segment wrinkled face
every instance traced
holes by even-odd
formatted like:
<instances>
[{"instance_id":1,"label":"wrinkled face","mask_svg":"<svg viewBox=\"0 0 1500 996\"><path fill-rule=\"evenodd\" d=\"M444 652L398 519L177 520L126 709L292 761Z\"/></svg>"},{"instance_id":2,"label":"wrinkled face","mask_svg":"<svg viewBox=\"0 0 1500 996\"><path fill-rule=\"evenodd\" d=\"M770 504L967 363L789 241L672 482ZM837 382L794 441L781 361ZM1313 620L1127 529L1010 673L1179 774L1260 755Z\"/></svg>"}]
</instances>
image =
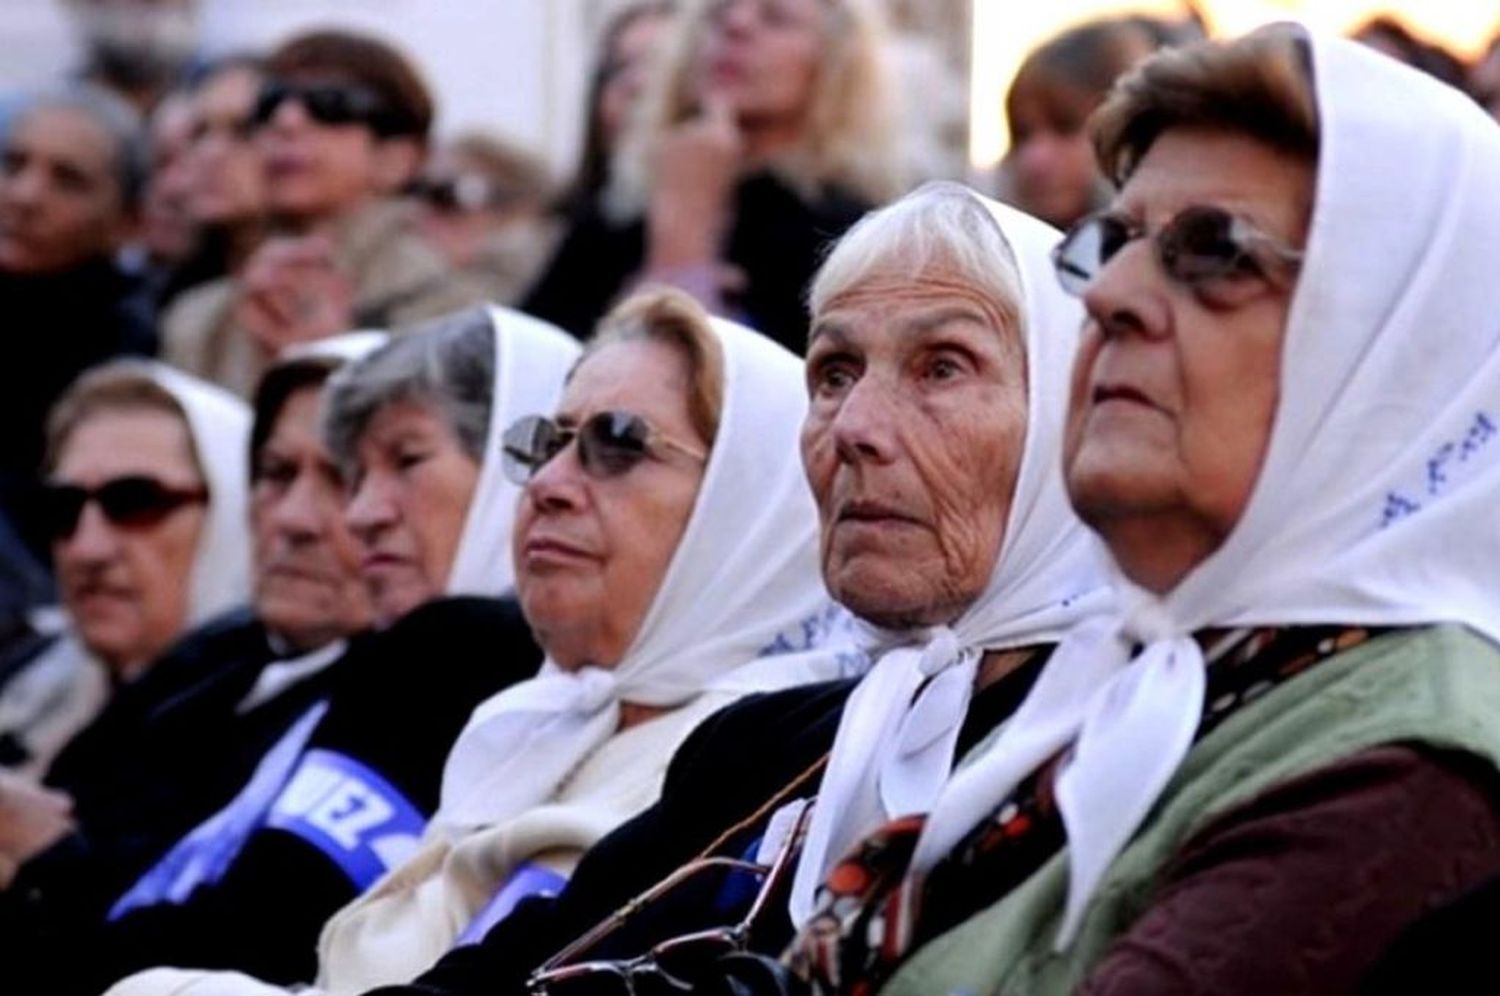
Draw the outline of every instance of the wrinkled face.
<instances>
[{"instance_id":1,"label":"wrinkled face","mask_svg":"<svg viewBox=\"0 0 1500 996\"><path fill-rule=\"evenodd\" d=\"M648 78L653 56L664 40L673 17L665 13L646 13L631 19L615 37L602 70L603 81L599 93L597 111L606 149L613 149Z\"/></svg>"},{"instance_id":2,"label":"wrinkled face","mask_svg":"<svg viewBox=\"0 0 1500 996\"><path fill-rule=\"evenodd\" d=\"M895 275L871 279L834 298L815 318L806 367L811 406L802 435L802 459L820 511L822 568L826 584L836 599L866 620L896 629L952 621L982 593L998 560L1023 449L1027 420L1026 369L1018 331L991 299L938 271L912 278Z\"/></svg>"},{"instance_id":3,"label":"wrinkled face","mask_svg":"<svg viewBox=\"0 0 1500 996\"><path fill-rule=\"evenodd\" d=\"M269 212L291 222L313 222L331 219L356 208L371 198L394 192L409 179L417 161L414 155L407 155L413 143L396 139L382 140L364 123L327 124L317 121L299 99L285 99L256 134L256 146L262 156ZM337 83L344 82L320 77L296 82Z\"/></svg>"},{"instance_id":4,"label":"wrinkled face","mask_svg":"<svg viewBox=\"0 0 1500 996\"><path fill-rule=\"evenodd\" d=\"M711 5L700 48L700 93L713 93L724 97L742 123L757 124L801 121L811 103L819 67L827 40L827 21L830 16L826 0L715 0Z\"/></svg>"},{"instance_id":5,"label":"wrinkled face","mask_svg":"<svg viewBox=\"0 0 1500 996\"><path fill-rule=\"evenodd\" d=\"M53 541L53 553L62 602L86 647L121 677L128 677L153 660L179 635L188 621L190 575L205 516L203 504L183 504L150 527L116 526L93 500L86 505L73 535ZM147 476L173 489L189 491L205 486L191 453L190 436L182 420L164 411L135 409L101 412L86 419L72 431L62 448L51 480L92 489L121 476Z\"/></svg>"},{"instance_id":6,"label":"wrinkled face","mask_svg":"<svg viewBox=\"0 0 1500 996\"><path fill-rule=\"evenodd\" d=\"M551 658L562 667L615 666L630 647L656 595L690 517L702 478L704 464L675 448L655 446L644 460L624 473L604 479L592 478L580 464L576 440L536 472L525 489L518 512L513 542L518 592L526 617ZM556 418L564 426L577 426L599 411L626 411L642 416L657 432L701 452L709 446L694 429L688 410L689 368L675 348L655 341L629 341L606 346L584 360L571 377Z\"/></svg>"},{"instance_id":7,"label":"wrinkled face","mask_svg":"<svg viewBox=\"0 0 1500 996\"><path fill-rule=\"evenodd\" d=\"M1278 401L1281 348L1292 291L1250 273L1236 275L1232 306L1208 300L1167 276L1149 237L1128 243L1102 270L1084 296L1088 317L1072 380L1064 465L1070 495L1081 517L1105 538L1129 578L1156 591L1165 591L1220 544L1242 515L1264 458ZM1158 138L1116 200L1115 208L1153 232L1187 206L1204 205L1226 208L1285 244L1300 247L1306 238L1314 168L1243 135L1178 129ZM1192 537L1174 560L1162 552L1167 543L1130 542L1144 530Z\"/></svg>"},{"instance_id":8,"label":"wrinkled face","mask_svg":"<svg viewBox=\"0 0 1500 996\"><path fill-rule=\"evenodd\" d=\"M366 627L371 621L370 597L360 574L361 549L343 518L344 490L342 479L319 435L320 386L311 386L295 391L283 405L272 430L256 457L251 502L256 576L255 605L266 626L300 649L312 649Z\"/></svg>"},{"instance_id":9,"label":"wrinkled face","mask_svg":"<svg viewBox=\"0 0 1500 996\"><path fill-rule=\"evenodd\" d=\"M264 210L267 196L265 170L259 150L252 140L254 131L251 118L261 80L259 74L247 68L234 68L218 73L205 82L193 99L194 121L189 159L194 180L188 207L197 221L208 224L230 224L257 219Z\"/></svg>"},{"instance_id":10,"label":"wrinkled face","mask_svg":"<svg viewBox=\"0 0 1500 996\"><path fill-rule=\"evenodd\" d=\"M372 417L356 445L353 492L345 512L349 527L362 545L362 574L373 601L378 624L388 625L419 605L444 594L481 469L463 448L450 423L433 409L417 401L399 401L385 406Z\"/></svg>"},{"instance_id":11,"label":"wrinkled face","mask_svg":"<svg viewBox=\"0 0 1500 996\"><path fill-rule=\"evenodd\" d=\"M23 274L56 273L113 252L125 234L128 218L115 170L116 147L108 134L83 112L64 108L44 108L25 114L13 123L0 164L0 270Z\"/></svg>"},{"instance_id":12,"label":"wrinkled face","mask_svg":"<svg viewBox=\"0 0 1500 996\"><path fill-rule=\"evenodd\" d=\"M1058 227L1066 228L1089 211L1098 179L1092 147L1084 126L1084 119L1060 121L1046 111L1037 100L1020 99L1013 102L1011 118L1012 147L1009 158L1018 206Z\"/></svg>"}]
</instances>

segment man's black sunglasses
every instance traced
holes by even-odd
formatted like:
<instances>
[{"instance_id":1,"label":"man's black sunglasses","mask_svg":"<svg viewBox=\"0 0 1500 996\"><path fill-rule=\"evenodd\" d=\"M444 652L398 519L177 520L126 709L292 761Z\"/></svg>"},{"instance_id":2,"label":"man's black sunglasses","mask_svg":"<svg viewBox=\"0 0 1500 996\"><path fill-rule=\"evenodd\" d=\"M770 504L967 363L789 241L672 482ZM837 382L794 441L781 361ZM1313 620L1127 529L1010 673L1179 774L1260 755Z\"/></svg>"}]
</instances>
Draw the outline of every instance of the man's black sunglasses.
<instances>
[{"instance_id":1,"label":"man's black sunglasses","mask_svg":"<svg viewBox=\"0 0 1500 996\"><path fill-rule=\"evenodd\" d=\"M114 525L130 529L145 529L156 525L184 505L206 503L209 494L205 488L174 488L145 475L129 475L112 479L94 488L86 488L75 484L49 483L40 488L40 506L48 533L55 540L67 539L73 535L89 502L96 502L105 518Z\"/></svg>"}]
</instances>

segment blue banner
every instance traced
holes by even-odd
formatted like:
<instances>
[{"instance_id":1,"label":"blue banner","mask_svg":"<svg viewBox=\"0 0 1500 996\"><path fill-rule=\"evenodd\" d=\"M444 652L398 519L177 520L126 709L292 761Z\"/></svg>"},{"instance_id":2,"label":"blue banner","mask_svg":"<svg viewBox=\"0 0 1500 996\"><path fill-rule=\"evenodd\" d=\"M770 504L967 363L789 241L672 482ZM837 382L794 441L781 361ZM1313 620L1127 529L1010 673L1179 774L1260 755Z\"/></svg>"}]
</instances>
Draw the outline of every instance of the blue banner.
<instances>
[{"instance_id":1,"label":"blue banner","mask_svg":"<svg viewBox=\"0 0 1500 996\"><path fill-rule=\"evenodd\" d=\"M307 752L269 813L265 825L297 835L322 851L362 890L415 852L427 818L381 775L350 757L316 748Z\"/></svg>"}]
</instances>

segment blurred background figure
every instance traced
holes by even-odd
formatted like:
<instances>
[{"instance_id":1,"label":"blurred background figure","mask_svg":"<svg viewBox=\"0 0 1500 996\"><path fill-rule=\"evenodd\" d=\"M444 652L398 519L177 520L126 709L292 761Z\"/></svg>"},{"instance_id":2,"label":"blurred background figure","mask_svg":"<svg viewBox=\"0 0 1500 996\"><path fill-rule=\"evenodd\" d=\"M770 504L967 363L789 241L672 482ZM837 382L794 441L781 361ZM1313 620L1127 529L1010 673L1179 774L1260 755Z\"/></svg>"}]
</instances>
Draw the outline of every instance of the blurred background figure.
<instances>
[{"instance_id":1,"label":"blurred background figure","mask_svg":"<svg viewBox=\"0 0 1500 996\"><path fill-rule=\"evenodd\" d=\"M218 267L213 277L238 272L266 234L267 192L264 165L254 141L254 112L264 77L258 57L236 54L207 67L193 90L193 117L188 160L191 177L188 210L203 235L199 253L205 258L204 268Z\"/></svg>"},{"instance_id":2,"label":"blurred background figure","mask_svg":"<svg viewBox=\"0 0 1500 996\"><path fill-rule=\"evenodd\" d=\"M500 136L482 132L467 132L436 148L414 192L418 201L418 225L423 235L442 253L452 267L484 291L488 300L511 305L531 283L554 249L559 225L549 215L553 184L543 159Z\"/></svg>"},{"instance_id":3,"label":"blurred background figure","mask_svg":"<svg viewBox=\"0 0 1500 996\"><path fill-rule=\"evenodd\" d=\"M122 264L142 279L141 292L153 315L177 291L177 276L196 254L200 232L189 208L195 176L188 159L195 117L190 94L176 90L162 99L151 113L147 131L149 173L144 188L137 234L122 254Z\"/></svg>"},{"instance_id":4,"label":"blurred background figure","mask_svg":"<svg viewBox=\"0 0 1500 996\"><path fill-rule=\"evenodd\" d=\"M421 172L434 111L432 97L415 67L395 49L376 38L342 31L319 31L288 40L269 56L251 120L265 172L267 208L274 233L248 260L242 273L200 287L168 316L163 328L164 356L171 362L245 396L273 357L287 345L328 337L357 326L402 329L480 299L483 293L452 274L441 256L412 228L407 207L397 198Z\"/></svg>"},{"instance_id":5,"label":"blurred background figure","mask_svg":"<svg viewBox=\"0 0 1500 996\"><path fill-rule=\"evenodd\" d=\"M66 392L48 417L47 478L41 501L67 623L64 632L19 666L8 665L9 679L0 691L0 764L29 772L42 772L58 750L103 708L114 688L137 678L187 628L243 602L248 590L248 540L245 533L246 483L244 460L250 425L249 409L236 398L159 364L125 360L89 372Z\"/></svg>"},{"instance_id":6,"label":"blurred background figure","mask_svg":"<svg viewBox=\"0 0 1500 996\"><path fill-rule=\"evenodd\" d=\"M181 82L190 66L198 45L197 0L62 0L85 55L81 77L111 91L130 102L142 114L149 113L162 98Z\"/></svg>"},{"instance_id":7,"label":"blurred background figure","mask_svg":"<svg viewBox=\"0 0 1500 996\"><path fill-rule=\"evenodd\" d=\"M571 220L597 214L610 173L610 165L631 112L639 100L654 63L675 19L675 4L669 0L650 0L624 5L603 28L587 86L581 151L572 183L560 203L563 214Z\"/></svg>"},{"instance_id":8,"label":"blurred background figure","mask_svg":"<svg viewBox=\"0 0 1500 996\"><path fill-rule=\"evenodd\" d=\"M139 281L123 272L114 259L133 225L145 168L138 118L120 99L93 87L77 86L35 97L20 105L4 138L0 162L0 305L16 354L0 366L0 423L6 427L0 446L0 513L37 557L44 560L50 542L31 493L42 454L46 413L63 390L83 369L123 353L149 354L155 349L154 329L139 297Z\"/></svg>"},{"instance_id":9,"label":"blurred background figure","mask_svg":"<svg viewBox=\"0 0 1500 996\"><path fill-rule=\"evenodd\" d=\"M1459 89L1466 89L1468 68L1462 60L1441 46L1418 37L1394 17L1381 15L1375 17L1351 32L1350 37Z\"/></svg>"},{"instance_id":10,"label":"blurred background figure","mask_svg":"<svg viewBox=\"0 0 1500 996\"><path fill-rule=\"evenodd\" d=\"M619 294L639 282L662 282L684 289L715 313L733 316L800 353L805 343L807 319L801 296L824 247L869 208L899 191L896 119L879 18L867 3L820 0L696 0L683 4L639 104L620 139L603 198L575 220L558 253L521 307L581 335L587 332Z\"/></svg>"},{"instance_id":11,"label":"blurred background figure","mask_svg":"<svg viewBox=\"0 0 1500 996\"><path fill-rule=\"evenodd\" d=\"M1006 201L1064 230L1108 201L1109 187L1097 169L1085 123L1120 75L1172 38L1171 27L1144 16L1093 21L1059 34L1032 52L1020 67L1005 100L1012 144L1000 172L1000 194Z\"/></svg>"},{"instance_id":12,"label":"blurred background figure","mask_svg":"<svg viewBox=\"0 0 1500 996\"><path fill-rule=\"evenodd\" d=\"M163 99L153 116L151 131L151 175L146 187L142 224L135 250L146 257L136 263L142 270L156 314L168 317L177 299L196 287L239 271L266 234L266 205L264 171L260 156L252 142L252 115L262 80L257 59L236 54L205 67L187 86Z\"/></svg>"}]
</instances>

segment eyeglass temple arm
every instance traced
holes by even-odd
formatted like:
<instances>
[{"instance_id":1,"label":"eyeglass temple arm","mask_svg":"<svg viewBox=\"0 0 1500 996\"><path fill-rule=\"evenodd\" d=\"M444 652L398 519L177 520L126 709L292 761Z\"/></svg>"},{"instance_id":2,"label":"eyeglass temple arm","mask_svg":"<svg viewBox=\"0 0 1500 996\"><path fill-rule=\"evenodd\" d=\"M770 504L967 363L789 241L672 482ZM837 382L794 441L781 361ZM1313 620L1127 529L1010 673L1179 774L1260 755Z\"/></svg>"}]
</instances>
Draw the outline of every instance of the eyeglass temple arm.
<instances>
[{"instance_id":1,"label":"eyeglass temple arm","mask_svg":"<svg viewBox=\"0 0 1500 996\"><path fill-rule=\"evenodd\" d=\"M665 878L628 901L616 911L596 924L547 960L534 974L546 972L563 966L570 960L593 946L623 925L646 905L654 901L677 884L704 867L719 867L768 875L771 870L768 866L729 857L710 857L696 860L680 866Z\"/></svg>"}]
</instances>

